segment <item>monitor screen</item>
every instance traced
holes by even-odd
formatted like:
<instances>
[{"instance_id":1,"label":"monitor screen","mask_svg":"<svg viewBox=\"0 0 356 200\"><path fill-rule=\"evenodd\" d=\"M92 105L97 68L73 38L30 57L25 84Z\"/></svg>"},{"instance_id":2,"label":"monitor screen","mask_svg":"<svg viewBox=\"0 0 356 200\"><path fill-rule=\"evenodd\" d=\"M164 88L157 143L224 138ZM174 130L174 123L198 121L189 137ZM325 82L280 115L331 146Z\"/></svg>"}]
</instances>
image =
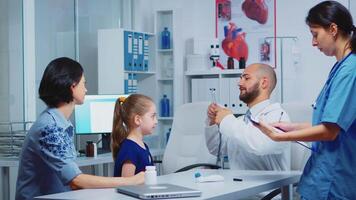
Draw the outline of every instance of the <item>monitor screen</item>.
<instances>
[{"instance_id":1,"label":"monitor screen","mask_svg":"<svg viewBox=\"0 0 356 200\"><path fill-rule=\"evenodd\" d=\"M75 126L76 134L89 134L110 133L112 132L113 114L116 100L120 97L126 97L129 95L86 95L85 99L83 104L75 106Z\"/></svg>"}]
</instances>

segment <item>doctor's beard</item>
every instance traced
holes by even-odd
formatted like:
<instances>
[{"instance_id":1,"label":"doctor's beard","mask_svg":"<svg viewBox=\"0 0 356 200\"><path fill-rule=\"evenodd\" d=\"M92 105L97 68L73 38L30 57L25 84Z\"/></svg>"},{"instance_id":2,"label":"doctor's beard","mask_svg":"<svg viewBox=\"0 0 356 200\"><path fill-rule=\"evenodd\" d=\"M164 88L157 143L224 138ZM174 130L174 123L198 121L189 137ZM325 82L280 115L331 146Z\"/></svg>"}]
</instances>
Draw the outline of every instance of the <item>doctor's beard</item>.
<instances>
[{"instance_id":1,"label":"doctor's beard","mask_svg":"<svg viewBox=\"0 0 356 200\"><path fill-rule=\"evenodd\" d=\"M240 90L240 94L239 96L240 100L247 104L251 103L254 100L260 95L259 84L257 81L251 88L249 91L246 87L245 89L245 93L242 93L241 91L241 87Z\"/></svg>"}]
</instances>

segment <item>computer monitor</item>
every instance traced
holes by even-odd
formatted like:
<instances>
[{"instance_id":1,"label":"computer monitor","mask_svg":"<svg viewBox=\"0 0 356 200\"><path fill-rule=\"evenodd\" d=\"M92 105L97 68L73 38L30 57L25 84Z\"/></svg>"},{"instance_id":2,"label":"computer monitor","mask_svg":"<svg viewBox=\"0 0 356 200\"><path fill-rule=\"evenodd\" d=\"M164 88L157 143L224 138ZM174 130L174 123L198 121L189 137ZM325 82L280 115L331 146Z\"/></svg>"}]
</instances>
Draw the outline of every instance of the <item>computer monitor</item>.
<instances>
[{"instance_id":1,"label":"computer monitor","mask_svg":"<svg viewBox=\"0 0 356 200\"><path fill-rule=\"evenodd\" d=\"M80 105L76 105L74 110L75 120L75 133L78 135L101 134L101 139L98 140L97 143L101 142L101 148L98 149L98 153L103 153L110 152L110 134L112 130L113 116L116 100L120 97L127 97L130 95L86 95L84 103Z\"/></svg>"},{"instance_id":2,"label":"computer monitor","mask_svg":"<svg viewBox=\"0 0 356 200\"><path fill-rule=\"evenodd\" d=\"M120 97L125 97L129 96L125 94L123 95L86 95L85 98L84 103L80 105L76 105L74 110L75 118L75 131L77 135L84 134L96 134L111 133L112 129L113 118L113 114L116 100Z\"/></svg>"}]
</instances>

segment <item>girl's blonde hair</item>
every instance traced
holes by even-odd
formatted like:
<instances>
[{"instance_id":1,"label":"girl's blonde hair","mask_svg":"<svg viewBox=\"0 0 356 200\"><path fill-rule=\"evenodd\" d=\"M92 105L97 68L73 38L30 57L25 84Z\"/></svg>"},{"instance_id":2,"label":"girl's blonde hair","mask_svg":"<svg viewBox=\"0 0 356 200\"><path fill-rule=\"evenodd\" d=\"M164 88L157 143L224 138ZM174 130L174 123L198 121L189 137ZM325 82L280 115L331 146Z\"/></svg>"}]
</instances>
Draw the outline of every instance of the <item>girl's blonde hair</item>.
<instances>
[{"instance_id":1,"label":"girl's blonde hair","mask_svg":"<svg viewBox=\"0 0 356 200\"><path fill-rule=\"evenodd\" d=\"M137 115L142 116L148 112L150 104L153 104L153 100L149 97L141 94L133 94L124 100L118 98L116 102L115 107L113 119L113 126L111 136L111 148L114 161L115 160L121 144L128 136L130 131L133 127L134 121L134 116Z\"/></svg>"}]
</instances>

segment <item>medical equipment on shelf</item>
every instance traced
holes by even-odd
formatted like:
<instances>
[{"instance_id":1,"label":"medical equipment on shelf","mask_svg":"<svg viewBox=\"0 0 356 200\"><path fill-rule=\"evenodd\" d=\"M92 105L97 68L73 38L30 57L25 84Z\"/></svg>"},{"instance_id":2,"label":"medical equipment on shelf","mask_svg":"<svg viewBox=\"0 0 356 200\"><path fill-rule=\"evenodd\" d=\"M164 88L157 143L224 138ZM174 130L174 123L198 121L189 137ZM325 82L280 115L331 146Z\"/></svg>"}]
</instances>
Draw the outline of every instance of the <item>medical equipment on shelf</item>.
<instances>
[{"instance_id":1,"label":"medical equipment on shelf","mask_svg":"<svg viewBox=\"0 0 356 200\"><path fill-rule=\"evenodd\" d=\"M224 69L223 65L221 64L219 60L220 58L220 47L218 39L215 39L213 43L212 43L210 47L211 47L210 52L210 60L212 60L213 64L212 68L213 67L216 67L222 69Z\"/></svg>"}]
</instances>

